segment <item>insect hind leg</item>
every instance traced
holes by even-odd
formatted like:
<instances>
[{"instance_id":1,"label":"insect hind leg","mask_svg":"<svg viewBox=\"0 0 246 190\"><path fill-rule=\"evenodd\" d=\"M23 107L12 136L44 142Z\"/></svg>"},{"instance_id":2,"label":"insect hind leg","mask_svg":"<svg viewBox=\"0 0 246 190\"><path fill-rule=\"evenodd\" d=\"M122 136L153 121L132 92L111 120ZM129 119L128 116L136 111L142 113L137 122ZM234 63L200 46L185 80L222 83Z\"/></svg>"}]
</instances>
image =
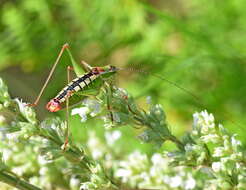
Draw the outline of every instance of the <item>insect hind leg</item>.
<instances>
[{"instance_id":1,"label":"insect hind leg","mask_svg":"<svg viewBox=\"0 0 246 190\"><path fill-rule=\"evenodd\" d=\"M69 47L68 43L67 43L63 45L60 51L54 64L53 65L47 78L38 95L35 101L33 102L35 103L27 104L27 106L37 106L37 104L38 104L41 97L53 74L58 63L59 63L60 59L63 54L66 48L67 50Z\"/></svg>"},{"instance_id":2,"label":"insect hind leg","mask_svg":"<svg viewBox=\"0 0 246 190\"><path fill-rule=\"evenodd\" d=\"M65 141L63 145L62 146L62 150L64 151L66 150L69 143L69 134L70 136L69 131L69 94L66 99L66 122L67 124L65 134ZM71 70L72 71L74 71L73 67L69 66L67 68L67 82L69 85L70 79ZM72 92L67 92L70 93Z\"/></svg>"}]
</instances>

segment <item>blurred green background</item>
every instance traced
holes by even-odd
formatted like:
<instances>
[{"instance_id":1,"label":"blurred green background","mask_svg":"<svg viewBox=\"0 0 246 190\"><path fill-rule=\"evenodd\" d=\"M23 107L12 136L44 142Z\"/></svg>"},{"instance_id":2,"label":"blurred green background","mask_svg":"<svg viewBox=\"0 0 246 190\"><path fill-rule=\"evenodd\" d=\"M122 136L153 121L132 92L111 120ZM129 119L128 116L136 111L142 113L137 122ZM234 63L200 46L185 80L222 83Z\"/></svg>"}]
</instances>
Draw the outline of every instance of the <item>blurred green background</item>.
<instances>
[{"instance_id":1,"label":"blurred green background","mask_svg":"<svg viewBox=\"0 0 246 190\"><path fill-rule=\"evenodd\" d=\"M12 96L21 98L26 102L33 102L42 86L63 44L68 42L77 61L84 60L94 66L99 66L111 64L123 68L133 68L146 71L151 74L127 70L120 72L116 77L118 85L126 89L138 99L140 105L146 107L146 96L151 96L154 103L160 103L166 112L170 127L175 135L181 135L191 127L192 113L206 109L214 114L216 118L226 126L231 133L238 133L242 141L246 142L244 131L246 121L245 117L246 105L246 64L246 4L244 0L209 0L154 0L145 1L129 0L75 0L71 1L67 0L52 1L48 0L6 0L0 2L0 76L7 82ZM36 109L40 118L57 115L64 116L64 113L51 114L45 109L45 105L66 83L66 66L70 64L67 54L65 54L45 92L40 104ZM104 129L99 120L97 125L91 125L92 121L81 124L79 117L75 116L72 120L72 130L75 140L79 142L85 138L87 130L95 130L100 135ZM154 151L151 145L142 145L135 137L138 131L127 127L122 127L123 135L123 146L125 139L132 146L122 147L128 150L138 148L148 152ZM198 101L188 94L153 75L159 75L177 84L199 97Z\"/></svg>"}]
</instances>

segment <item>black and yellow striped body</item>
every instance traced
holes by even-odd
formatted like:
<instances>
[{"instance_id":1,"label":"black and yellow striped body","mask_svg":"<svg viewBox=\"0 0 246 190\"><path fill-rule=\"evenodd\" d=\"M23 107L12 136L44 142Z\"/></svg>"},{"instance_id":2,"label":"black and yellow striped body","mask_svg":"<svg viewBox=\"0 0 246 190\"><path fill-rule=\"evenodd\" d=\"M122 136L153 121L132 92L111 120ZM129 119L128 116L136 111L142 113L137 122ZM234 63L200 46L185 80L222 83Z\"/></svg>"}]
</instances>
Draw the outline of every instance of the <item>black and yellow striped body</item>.
<instances>
[{"instance_id":1,"label":"black and yellow striped body","mask_svg":"<svg viewBox=\"0 0 246 190\"><path fill-rule=\"evenodd\" d=\"M80 77L78 77L71 81L67 86L62 89L54 99L60 103L62 103L66 101L66 99L73 95L75 93L79 91L82 91L83 89L88 87L92 82L100 76L93 73L94 72L90 72Z\"/></svg>"},{"instance_id":2,"label":"black and yellow striped body","mask_svg":"<svg viewBox=\"0 0 246 190\"><path fill-rule=\"evenodd\" d=\"M80 96L93 96L97 95L99 91L98 89L103 85L105 80L106 80L110 77L116 72L117 68L113 66L106 66L104 67L93 67L92 70L87 73L83 75L78 77L70 82L67 86L62 89L55 98L52 99L47 103L46 108L47 109L51 112L55 112L61 110L64 105L65 101L69 99L69 105L72 105L79 102L80 101L82 97Z\"/></svg>"}]
</instances>

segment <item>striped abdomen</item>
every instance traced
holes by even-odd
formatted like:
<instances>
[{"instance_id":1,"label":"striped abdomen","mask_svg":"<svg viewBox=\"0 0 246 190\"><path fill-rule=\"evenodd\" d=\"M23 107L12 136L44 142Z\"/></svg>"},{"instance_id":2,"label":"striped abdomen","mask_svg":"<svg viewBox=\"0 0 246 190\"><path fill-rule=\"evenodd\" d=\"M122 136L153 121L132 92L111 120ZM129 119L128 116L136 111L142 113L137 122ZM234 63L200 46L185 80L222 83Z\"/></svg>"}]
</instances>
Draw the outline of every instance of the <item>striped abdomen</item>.
<instances>
[{"instance_id":1,"label":"striped abdomen","mask_svg":"<svg viewBox=\"0 0 246 190\"><path fill-rule=\"evenodd\" d=\"M46 108L47 109L51 112L55 112L60 110L61 108L62 110L62 103L64 102L71 96L75 93L82 90L86 90L88 85L90 85L94 80L94 84L99 87L102 83L102 81L101 80L97 80L98 82L95 81L99 76L101 76L103 75L105 79L110 76L116 72L117 68L113 66L106 66L104 67L96 67L92 68L92 70L86 74L82 76L77 78L72 81L65 87L60 91L56 97L52 99L47 103Z\"/></svg>"},{"instance_id":2,"label":"striped abdomen","mask_svg":"<svg viewBox=\"0 0 246 190\"><path fill-rule=\"evenodd\" d=\"M77 78L70 82L67 86L62 89L54 99L60 103L61 103L65 102L67 98L71 96L76 92L77 92L84 89L83 88L87 86L99 76L93 73L94 72L90 72L82 76Z\"/></svg>"}]
</instances>

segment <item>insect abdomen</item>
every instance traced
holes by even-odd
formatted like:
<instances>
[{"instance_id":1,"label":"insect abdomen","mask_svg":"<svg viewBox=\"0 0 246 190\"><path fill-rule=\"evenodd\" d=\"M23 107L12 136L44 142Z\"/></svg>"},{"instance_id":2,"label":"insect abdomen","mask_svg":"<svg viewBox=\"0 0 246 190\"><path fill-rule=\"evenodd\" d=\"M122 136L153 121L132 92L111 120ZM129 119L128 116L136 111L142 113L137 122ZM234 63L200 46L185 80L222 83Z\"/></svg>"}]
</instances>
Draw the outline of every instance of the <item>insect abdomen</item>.
<instances>
[{"instance_id":1,"label":"insect abdomen","mask_svg":"<svg viewBox=\"0 0 246 190\"><path fill-rule=\"evenodd\" d=\"M68 97L73 95L74 93L84 89L86 87L93 81L98 77L98 76L94 74L91 72L88 73L82 76L77 78L70 82L67 86L62 89L54 99L55 99L61 103L65 101Z\"/></svg>"}]
</instances>

